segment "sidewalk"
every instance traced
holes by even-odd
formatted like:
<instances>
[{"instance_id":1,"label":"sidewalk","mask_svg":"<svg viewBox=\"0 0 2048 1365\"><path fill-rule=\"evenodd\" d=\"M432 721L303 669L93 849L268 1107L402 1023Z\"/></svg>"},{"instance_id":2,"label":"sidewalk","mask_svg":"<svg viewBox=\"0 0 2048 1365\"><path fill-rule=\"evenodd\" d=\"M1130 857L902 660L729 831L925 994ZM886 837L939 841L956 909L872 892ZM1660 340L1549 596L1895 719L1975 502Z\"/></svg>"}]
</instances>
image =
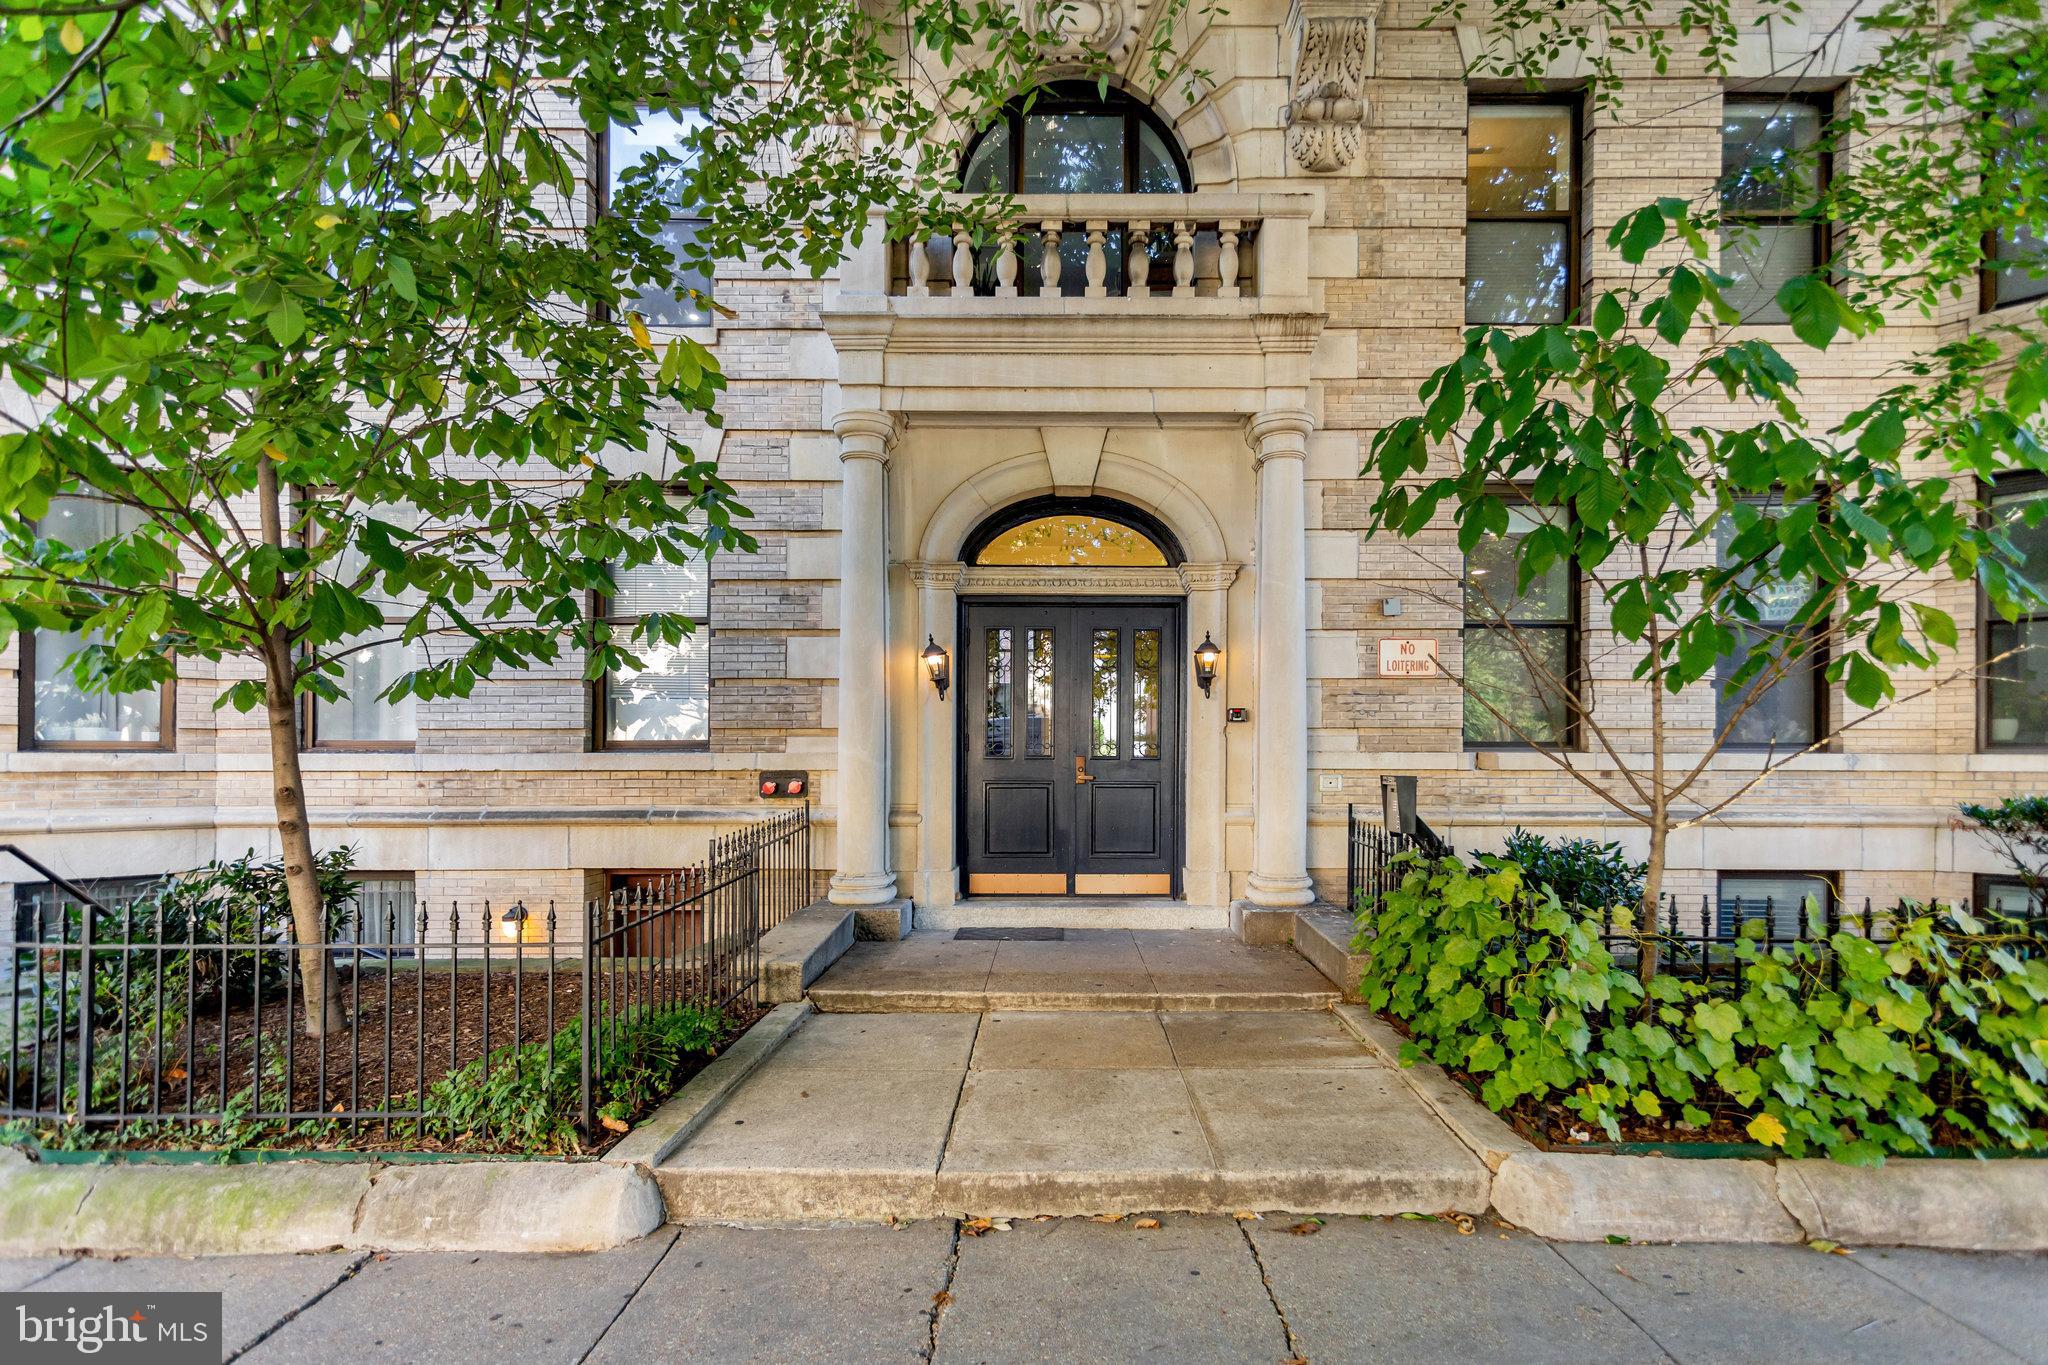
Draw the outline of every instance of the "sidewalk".
<instances>
[{"instance_id":1,"label":"sidewalk","mask_svg":"<svg viewBox=\"0 0 2048 1365\"><path fill-rule=\"evenodd\" d=\"M617 1251L583 1255L362 1254L175 1260L0 1262L0 1290L223 1289L229 1357L254 1362L618 1362L656 1360L892 1362L1125 1361L1551 1361L1999 1361L2048 1359L2048 1258L1891 1250L1833 1256L1795 1247L1557 1245L1480 1220L1470 1235L1448 1223L1364 1218L1238 1220L1164 1214L1157 1229L1082 1220L1019 1221L972 1235L953 1222L811 1229L670 1228Z\"/></svg>"}]
</instances>

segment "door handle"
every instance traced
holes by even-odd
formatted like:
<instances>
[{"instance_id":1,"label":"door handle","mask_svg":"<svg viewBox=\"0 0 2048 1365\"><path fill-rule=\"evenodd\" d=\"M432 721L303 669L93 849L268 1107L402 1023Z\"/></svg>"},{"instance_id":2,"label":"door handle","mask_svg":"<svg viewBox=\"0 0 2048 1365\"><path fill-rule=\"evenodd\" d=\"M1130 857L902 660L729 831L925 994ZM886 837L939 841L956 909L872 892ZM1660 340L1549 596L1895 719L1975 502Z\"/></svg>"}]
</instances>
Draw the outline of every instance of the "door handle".
<instances>
[{"instance_id":1,"label":"door handle","mask_svg":"<svg viewBox=\"0 0 2048 1365\"><path fill-rule=\"evenodd\" d=\"M1094 775L1088 773L1085 766L1086 762L1085 756L1076 756L1074 761L1075 769L1075 781L1077 785L1091 782L1096 780Z\"/></svg>"}]
</instances>

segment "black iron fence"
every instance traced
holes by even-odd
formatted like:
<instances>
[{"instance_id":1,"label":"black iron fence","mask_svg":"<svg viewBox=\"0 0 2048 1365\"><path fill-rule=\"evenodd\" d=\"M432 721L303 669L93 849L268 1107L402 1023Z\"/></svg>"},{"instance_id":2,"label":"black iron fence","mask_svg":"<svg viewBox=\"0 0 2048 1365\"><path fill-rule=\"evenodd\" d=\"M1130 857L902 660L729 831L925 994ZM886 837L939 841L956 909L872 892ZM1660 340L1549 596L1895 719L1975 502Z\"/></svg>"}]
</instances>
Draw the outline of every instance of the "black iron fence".
<instances>
[{"instance_id":1,"label":"black iron fence","mask_svg":"<svg viewBox=\"0 0 2048 1365\"><path fill-rule=\"evenodd\" d=\"M48 873L63 896L0 939L0 1017L9 1043L0 1117L95 1125L332 1124L387 1140L448 1116L455 1090L509 1068L563 1078L587 1131L604 1084L603 1047L640 1019L687 1006L726 1010L750 1000L758 982L760 935L808 900L812 881L808 808L796 807L714 840L706 861L576 904L479 901L435 907L396 895L359 894L334 908L319 939L300 938L287 911L259 900L228 898L192 905L168 895L108 906ZM308 1027L307 979L323 980L335 1027Z\"/></svg>"},{"instance_id":2,"label":"black iron fence","mask_svg":"<svg viewBox=\"0 0 2048 1365\"><path fill-rule=\"evenodd\" d=\"M1361 896L1374 901L1398 884L1398 872L1390 870L1392 862L1403 853L1416 851L1430 857L1449 856L1453 849L1418 816L1409 815L1407 822L1412 827L1406 831L1362 816L1358 805L1347 805L1347 905L1354 913L1361 906Z\"/></svg>"}]
</instances>

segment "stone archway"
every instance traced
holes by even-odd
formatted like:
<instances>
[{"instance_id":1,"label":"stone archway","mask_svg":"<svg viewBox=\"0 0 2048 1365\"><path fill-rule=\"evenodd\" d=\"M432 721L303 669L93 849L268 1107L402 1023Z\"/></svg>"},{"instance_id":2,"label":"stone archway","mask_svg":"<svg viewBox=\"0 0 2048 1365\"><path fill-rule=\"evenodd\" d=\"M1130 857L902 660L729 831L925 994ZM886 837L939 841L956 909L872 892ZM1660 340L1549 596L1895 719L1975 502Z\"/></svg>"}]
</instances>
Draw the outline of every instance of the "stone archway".
<instances>
[{"instance_id":1,"label":"stone archway","mask_svg":"<svg viewBox=\"0 0 2048 1365\"><path fill-rule=\"evenodd\" d=\"M1103 595L1175 597L1185 599L1187 640L1229 641L1227 593L1241 566L1229 559L1220 522L1194 491L1164 468L1105 449L1105 428L1045 428L1042 449L997 463L966 478L939 503L918 538L919 558L904 563L919 592L913 642L920 647L928 637L959 658L958 623L962 597L1046 593L1072 597ZM1111 498L1150 513L1177 539L1185 561L1165 568L996 568L968 566L959 557L974 529L1009 506L1046 496ZM1225 927L1229 897L1229 870L1224 852L1223 703L1190 686L1183 700L1185 847L1181 872L1182 900ZM920 911L948 917L957 900L959 884L956 813L958 707L923 707L917 755L920 834L912 897Z\"/></svg>"}]
</instances>

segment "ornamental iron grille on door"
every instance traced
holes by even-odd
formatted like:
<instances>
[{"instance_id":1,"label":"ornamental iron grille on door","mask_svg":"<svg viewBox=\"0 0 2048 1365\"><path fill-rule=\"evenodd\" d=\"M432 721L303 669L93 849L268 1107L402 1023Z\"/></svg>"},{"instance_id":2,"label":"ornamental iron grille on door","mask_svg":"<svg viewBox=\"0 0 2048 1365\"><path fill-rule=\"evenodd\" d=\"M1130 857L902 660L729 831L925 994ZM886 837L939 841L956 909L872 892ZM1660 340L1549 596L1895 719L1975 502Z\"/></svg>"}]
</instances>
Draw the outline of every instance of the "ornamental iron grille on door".
<instances>
[{"instance_id":1,"label":"ornamental iron grille on door","mask_svg":"<svg viewBox=\"0 0 2048 1365\"><path fill-rule=\"evenodd\" d=\"M1178 605L1151 601L1086 604L972 603L965 610L963 693L964 863L967 894L1173 895L1178 859L1180 636Z\"/></svg>"}]
</instances>

